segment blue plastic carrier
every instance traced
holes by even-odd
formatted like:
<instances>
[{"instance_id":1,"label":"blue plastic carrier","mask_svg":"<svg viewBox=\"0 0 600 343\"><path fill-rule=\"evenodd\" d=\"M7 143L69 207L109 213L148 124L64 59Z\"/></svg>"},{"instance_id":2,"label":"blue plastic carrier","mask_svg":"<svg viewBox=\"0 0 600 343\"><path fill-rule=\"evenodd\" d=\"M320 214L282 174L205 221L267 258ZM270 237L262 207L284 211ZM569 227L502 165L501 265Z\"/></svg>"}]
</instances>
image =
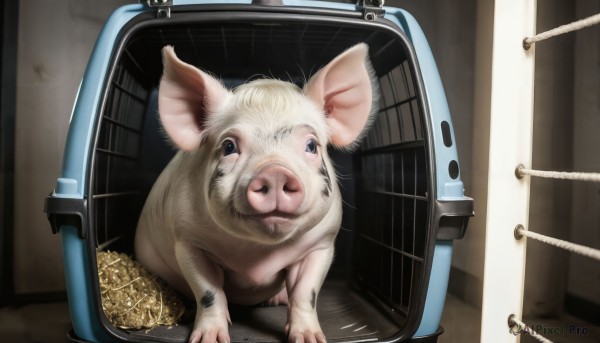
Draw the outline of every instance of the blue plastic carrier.
<instances>
[{"instance_id":1,"label":"blue plastic carrier","mask_svg":"<svg viewBox=\"0 0 600 343\"><path fill-rule=\"evenodd\" d=\"M344 217L336 248L336 258L321 293L318 307L321 324L329 341L435 342L441 331L440 323L448 282L453 240L462 238L473 209L473 200L464 196L451 118L439 74L424 34L413 17L402 9L376 6L371 0L355 5L310 1L286 1L278 7L275 0L252 4L248 1L172 1L148 0L149 4L127 5L116 10L104 26L89 61L73 111L61 175L52 194L46 199L46 209L53 231L62 236L67 287L73 329L68 335L75 341L108 342L164 342L185 341L193 325L186 321L170 329L130 331L112 327L102 312L96 262L96 248L109 244L108 249L132 254L135 225L149 189L174 152L164 141L157 118L156 93L162 70L160 49L167 44L174 45L180 58L220 77L231 88L259 74L299 83L345 49L359 42L367 42L382 93L379 116L358 150L351 154L332 152L344 194ZM232 309L231 337L234 342L274 342L284 340L285 307Z\"/></svg>"}]
</instances>

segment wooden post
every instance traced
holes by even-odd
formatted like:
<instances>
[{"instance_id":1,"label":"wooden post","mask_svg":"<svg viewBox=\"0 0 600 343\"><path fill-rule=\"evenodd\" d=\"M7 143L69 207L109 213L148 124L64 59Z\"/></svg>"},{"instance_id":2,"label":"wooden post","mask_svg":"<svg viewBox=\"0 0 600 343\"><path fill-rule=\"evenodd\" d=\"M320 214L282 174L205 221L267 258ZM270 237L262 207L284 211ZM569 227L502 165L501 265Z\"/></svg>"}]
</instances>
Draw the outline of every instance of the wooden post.
<instances>
[{"instance_id":1,"label":"wooden post","mask_svg":"<svg viewBox=\"0 0 600 343\"><path fill-rule=\"evenodd\" d=\"M535 35L536 11L536 0L504 0L495 1L493 39L490 123L490 141L484 279L481 337L481 342L516 342L520 339L509 331L508 318L512 313L520 319L522 312L525 265L526 239L516 240L513 233L516 226L520 224L527 227L529 207L529 178L518 179L515 174L515 168L520 164L531 167L535 47L531 46L527 51L522 47L523 37Z\"/></svg>"}]
</instances>

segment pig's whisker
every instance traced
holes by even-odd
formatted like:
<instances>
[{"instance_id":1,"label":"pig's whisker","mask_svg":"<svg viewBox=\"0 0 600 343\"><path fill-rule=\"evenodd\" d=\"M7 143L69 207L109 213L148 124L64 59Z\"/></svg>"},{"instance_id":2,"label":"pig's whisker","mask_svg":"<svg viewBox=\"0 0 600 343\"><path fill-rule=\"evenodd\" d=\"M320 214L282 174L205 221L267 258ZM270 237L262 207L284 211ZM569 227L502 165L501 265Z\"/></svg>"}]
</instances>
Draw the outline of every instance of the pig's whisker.
<instances>
[{"instance_id":1,"label":"pig's whisker","mask_svg":"<svg viewBox=\"0 0 600 343\"><path fill-rule=\"evenodd\" d=\"M342 230L348 232L352 232L352 230L351 229L347 229L342 226L340 226L340 230Z\"/></svg>"},{"instance_id":2,"label":"pig's whisker","mask_svg":"<svg viewBox=\"0 0 600 343\"><path fill-rule=\"evenodd\" d=\"M302 75L302 76L298 78L301 80L299 80L304 86L308 81L306 80L308 80L304 71L300 65L301 64L297 64L299 70Z\"/></svg>"},{"instance_id":3,"label":"pig's whisker","mask_svg":"<svg viewBox=\"0 0 600 343\"><path fill-rule=\"evenodd\" d=\"M343 199L342 198L343 204L344 204L350 208L356 210L357 208L353 205L347 202Z\"/></svg>"}]
</instances>

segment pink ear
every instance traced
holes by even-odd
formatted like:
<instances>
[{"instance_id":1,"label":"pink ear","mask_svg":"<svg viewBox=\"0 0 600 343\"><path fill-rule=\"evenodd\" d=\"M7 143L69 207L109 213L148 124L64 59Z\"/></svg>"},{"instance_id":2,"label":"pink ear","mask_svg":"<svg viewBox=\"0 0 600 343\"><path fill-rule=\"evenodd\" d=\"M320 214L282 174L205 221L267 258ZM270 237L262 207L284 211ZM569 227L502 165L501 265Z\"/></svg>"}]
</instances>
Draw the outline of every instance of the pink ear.
<instances>
[{"instance_id":1,"label":"pink ear","mask_svg":"<svg viewBox=\"0 0 600 343\"><path fill-rule=\"evenodd\" d=\"M361 43L340 54L310 79L304 89L305 94L323 108L327 116L327 120L331 133L330 142L337 147L352 147L353 143L359 139L361 134L370 121L371 114L375 112L378 98L377 84L371 64L368 58L368 45Z\"/></svg>"},{"instance_id":2,"label":"pink ear","mask_svg":"<svg viewBox=\"0 0 600 343\"><path fill-rule=\"evenodd\" d=\"M163 51L163 76L160 83L159 94L159 111L162 124L168 136L181 150L192 151L200 145L207 117L220 109L230 96L230 92L221 85L219 81L193 66L178 59L172 46L164 46Z\"/></svg>"}]
</instances>

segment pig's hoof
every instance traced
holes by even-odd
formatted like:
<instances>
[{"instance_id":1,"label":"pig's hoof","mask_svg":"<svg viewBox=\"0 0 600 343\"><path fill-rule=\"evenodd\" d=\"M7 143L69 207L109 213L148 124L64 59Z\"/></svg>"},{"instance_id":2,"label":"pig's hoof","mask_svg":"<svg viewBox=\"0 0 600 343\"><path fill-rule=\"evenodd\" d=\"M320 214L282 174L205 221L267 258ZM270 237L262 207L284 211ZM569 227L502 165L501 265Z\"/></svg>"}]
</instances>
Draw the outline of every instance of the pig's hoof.
<instances>
[{"instance_id":1,"label":"pig's hoof","mask_svg":"<svg viewBox=\"0 0 600 343\"><path fill-rule=\"evenodd\" d=\"M304 332L290 333L288 340L289 343L326 343L326 338L322 332L314 332L306 331Z\"/></svg>"},{"instance_id":2,"label":"pig's hoof","mask_svg":"<svg viewBox=\"0 0 600 343\"><path fill-rule=\"evenodd\" d=\"M230 338L227 329L216 329L208 330L195 329L190 336L189 343L230 343Z\"/></svg>"},{"instance_id":3,"label":"pig's hoof","mask_svg":"<svg viewBox=\"0 0 600 343\"><path fill-rule=\"evenodd\" d=\"M288 319L285 330L288 336L288 343L326 343L326 339L319 324L316 314L316 311L303 312L300 308L292 306L289 310Z\"/></svg>"}]
</instances>

